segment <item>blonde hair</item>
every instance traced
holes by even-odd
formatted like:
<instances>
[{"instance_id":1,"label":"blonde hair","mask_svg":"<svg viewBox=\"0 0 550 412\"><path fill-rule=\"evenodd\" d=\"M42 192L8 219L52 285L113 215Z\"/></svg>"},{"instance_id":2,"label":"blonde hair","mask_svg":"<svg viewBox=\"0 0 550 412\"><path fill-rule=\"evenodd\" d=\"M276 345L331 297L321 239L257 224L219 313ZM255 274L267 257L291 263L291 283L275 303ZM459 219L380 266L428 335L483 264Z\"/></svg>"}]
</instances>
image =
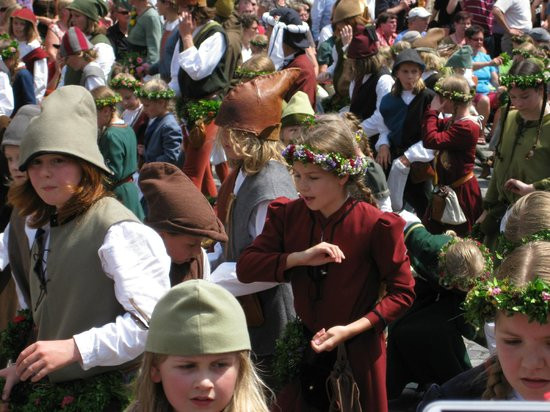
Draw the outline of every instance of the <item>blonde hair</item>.
<instances>
[{"instance_id":1,"label":"blonde hair","mask_svg":"<svg viewBox=\"0 0 550 412\"><path fill-rule=\"evenodd\" d=\"M495 275L499 279L507 278L515 287L521 287L538 277L547 282L550 282L550 242L540 241L536 241L522 246L514 250L502 263L499 267ZM512 389L503 372L497 357L496 361L488 371L488 377L487 386L482 396L482 399L507 399ZM497 314L495 323L495 327L498 328L498 318L503 314Z\"/></svg>"},{"instance_id":2,"label":"blonde hair","mask_svg":"<svg viewBox=\"0 0 550 412\"><path fill-rule=\"evenodd\" d=\"M461 75L451 75L445 77L441 79L438 83L443 91L448 92L456 92L468 95L471 91L471 89L466 78ZM466 102L459 102L451 100L455 108L458 106L470 105L472 101Z\"/></svg>"},{"instance_id":3,"label":"blonde hair","mask_svg":"<svg viewBox=\"0 0 550 412\"><path fill-rule=\"evenodd\" d=\"M396 76L394 85L393 85L391 90L391 94L395 96L400 96L401 94L404 90L402 85L399 79ZM422 92L426 87L421 77L420 77L416 83L414 85L412 91L413 94L416 95Z\"/></svg>"},{"instance_id":4,"label":"blonde hair","mask_svg":"<svg viewBox=\"0 0 550 412\"><path fill-rule=\"evenodd\" d=\"M342 118L346 121L351 130L357 132L362 130L361 124L361 120L358 116L351 112L345 112L341 114ZM365 156L373 158L373 153L367 136L363 135L360 141L357 142L358 146L361 151Z\"/></svg>"},{"instance_id":5,"label":"blonde hair","mask_svg":"<svg viewBox=\"0 0 550 412\"><path fill-rule=\"evenodd\" d=\"M504 232L504 237L511 242L520 242L523 237L530 235L545 229L550 229L550 192L540 191L535 191L518 199L510 211Z\"/></svg>"},{"instance_id":6,"label":"blonde hair","mask_svg":"<svg viewBox=\"0 0 550 412\"><path fill-rule=\"evenodd\" d=\"M95 100L111 98L115 98L116 94L112 89L106 86L99 86L95 88L90 92ZM102 108L108 107L111 111L111 122L113 119L113 117L117 109L116 108L116 104L114 104L110 106L105 106ZM97 109L98 111L102 109Z\"/></svg>"},{"instance_id":7,"label":"blonde hair","mask_svg":"<svg viewBox=\"0 0 550 412\"><path fill-rule=\"evenodd\" d=\"M443 66L444 66L444 62L442 58L436 53L424 51L418 51L418 53L425 65L424 71L431 71L431 70L435 71L440 72Z\"/></svg>"},{"instance_id":8,"label":"blonde hair","mask_svg":"<svg viewBox=\"0 0 550 412\"><path fill-rule=\"evenodd\" d=\"M136 80L136 78L132 75L128 73L122 72L121 72L112 77L112 81L119 80L125 80L133 82L137 81ZM126 89L131 91L134 92L134 88L130 88L120 87L116 89Z\"/></svg>"},{"instance_id":9,"label":"blonde hair","mask_svg":"<svg viewBox=\"0 0 550 412\"><path fill-rule=\"evenodd\" d=\"M244 172L250 176L257 174L269 161L274 160L286 164L281 154L284 148L281 141L265 140L261 139L254 134L245 131L220 127L218 130L218 139L221 139L224 133L228 133L226 136L232 149L240 159L235 161L231 161L234 167L241 167Z\"/></svg>"},{"instance_id":10,"label":"blonde hair","mask_svg":"<svg viewBox=\"0 0 550 412\"><path fill-rule=\"evenodd\" d=\"M153 79L148 81L142 85L141 90L146 93L156 92L160 92L165 91L170 89L166 82L160 79ZM174 109L173 99L168 100L166 99L157 99L155 100L151 100L152 103L159 104L167 104L167 111L173 111Z\"/></svg>"},{"instance_id":11,"label":"blonde hair","mask_svg":"<svg viewBox=\"0 0 550 412\"><path fill-rule=\"evenodd\" d=\"M58 13L69 6L73 1L74 0L57 0L57 11Z\"/></svg>"},{"instance_id":12,"label":"blonde hair","mask_svg":"<svg viewBox=\"0 0 550 412\"><path fill-rule=\"evenodd\" d=\"M393 64L393 60L394 56L393 56L391 47L389 46L384 46L379 48L378 53L381 65L387 68L391 68Z\"/></svg>"},{"instance_id":13,"label":"blonde hair","mask_svg":"<svg viewBox=\"0 0 550 412\"><path fill-rule=\"evenodd\" d=\"M266 55L262 54L253 55L253 56L241 65L241 69L258 72L275 72L276 70L275 66L271 58Z\"/></svg>"},{"instance_id":14,"label":"blonde hair","mask_svg":"<svg viewBox=\"0 0 550 412\"><path fill-rule=\"evenodd\" d=\"M354 132L346 121L339 114L328 114L317 117L314 125L303 132L301 136L296 139L296 144L306 144L316 151L323 153L336 152L348 159L354 159L357 155L357 144L355 140ZM364 184L364 174L349 176L346 186L353 198L367 202L376 207L377 205L371 190Z\"/></svg>"},{"instance_id":15,"label":"blonde hair","mask_svg":"<svg viewBox=\"0 0 550 412\"><path fill-rule=\"evenodd\" d=\"M467 279L473 279L478 277L485 270L485 259L476 242L470 239L462 239L456 238L456 242L449 246L445 255L445 264L443 269L452 276Z\"/></svg>"},{"instance_id":16,"label":"blonde hair","mask_svg":"<svg viewBox=\"0 0 550 412\"><path fill-rule=\"evenodd\" d=\"M257 374L256 369L250 357L250 351L237 351L239 365L239 369L234 392L230 402L223 410L223 412L240 412L244 411L265 412L269 412L265 394L268 390ZM134 383L134 400L125 412L170 412L174 410L166 398L162 387L162 383L155 383L150 379L151 368L155 366L157 367L165 361L168 356L149 352L144 352L143 359L139 374Z\"/></svg>"},{"instance_id":17,"label":"blonde hair","mask_svg":"<svg viewBox=\"0 0 550 412\"><path fill-rule=\"evenodd\" d=\"M390 48L390 50L393 56L394 61L398 54L407 49L411 49L411 45L409 42L405 41L401 41L394 43Z\"/></svg>"}]
</instances>

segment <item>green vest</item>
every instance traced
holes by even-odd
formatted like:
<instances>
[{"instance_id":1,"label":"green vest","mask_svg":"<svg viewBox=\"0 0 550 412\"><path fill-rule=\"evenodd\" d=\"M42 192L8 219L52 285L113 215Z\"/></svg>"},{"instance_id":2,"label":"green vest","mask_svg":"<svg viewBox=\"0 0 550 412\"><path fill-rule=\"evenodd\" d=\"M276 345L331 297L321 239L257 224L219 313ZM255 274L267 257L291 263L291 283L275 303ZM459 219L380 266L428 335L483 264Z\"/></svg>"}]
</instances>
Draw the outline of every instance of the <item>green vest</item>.
<instances>
[{"instance_id":1,"label":"green vest","mask_svg":"<svg viewBox=\"0 0 550 412\"><path fill-rule=\"evenodd\" d=\"M36 261L38 249L35 241L31 254L30 285L33 316L38 329L37 340L57 340L68 339L81 332L113 322L118 315L122 315L125 311L115 297L113 280L106 276L102 268L98 252L103 243L107 232L112 225L124 221L139 221L134 215L114 198L106 197L96 202L87 212L65 224L51 227L47 259L47 292L37 307L37 302L41 291L39 279L33 270ZM90 377L114 369L128 368L129 364L113 367L96 367L84 371L77 362L52 373L48 376L52 382L60 382Z\"/></svg>"},{"instance_id":2,"label":"green vest","mask_svg":"<svg viewBox=\"0 0 550 412\"><path fill-rule=\"evenodd\" d=\"M64 79L64 86L71 85L80 85L81 83L82 70L74 70L67 66L67 68ZM90 41L94 46L99 43L103 43L111 45L110 39L108 39L105 35L101 34L97 34L91 38Z\"/></svg>"}]
</instances>

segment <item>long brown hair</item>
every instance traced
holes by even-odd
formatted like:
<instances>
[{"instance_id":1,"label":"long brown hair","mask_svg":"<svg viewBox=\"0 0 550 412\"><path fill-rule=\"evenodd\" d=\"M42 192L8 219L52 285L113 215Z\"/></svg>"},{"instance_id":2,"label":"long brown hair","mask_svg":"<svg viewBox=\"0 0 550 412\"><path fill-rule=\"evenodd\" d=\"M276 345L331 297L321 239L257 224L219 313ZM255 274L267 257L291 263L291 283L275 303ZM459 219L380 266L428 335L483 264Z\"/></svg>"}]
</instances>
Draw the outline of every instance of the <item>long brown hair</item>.
<instances>
[{"instance_id":1,"label":"long brown hair","mask_svg":"<svg viewBox=\"0 0 550 412\"><path fill-rule=\"evenodd\" d=\"M60 155L70 157L78 163L82 170L82 175L80 183L73 189L73 196L58 210L53 206L46 204L37 193L32 185L30 179L20 185L12 185L9 190L8 195L8 203L17 208L21 216L30 216L29 226L36 228L43 226L50 222L50 218L57 213L57 219L60 225L77 215L83 214L98 200L106 196L107 194L104 184L105 180L105 176L99 168L81 159L63 154Z\"/></svg>"}]
</instances>

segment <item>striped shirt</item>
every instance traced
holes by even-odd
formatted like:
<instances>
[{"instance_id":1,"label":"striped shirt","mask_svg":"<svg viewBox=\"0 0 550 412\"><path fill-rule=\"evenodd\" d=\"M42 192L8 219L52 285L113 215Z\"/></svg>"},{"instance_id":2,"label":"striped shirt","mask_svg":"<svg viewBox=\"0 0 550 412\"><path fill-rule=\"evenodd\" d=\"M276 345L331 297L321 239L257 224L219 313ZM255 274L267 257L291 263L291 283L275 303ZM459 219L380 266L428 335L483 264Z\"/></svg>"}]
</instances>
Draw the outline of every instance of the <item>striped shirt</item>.
<instances>
[{"instance_id":1,"label":"striped shirt","mask_svg":"<svg viewBox=\"0 0 550 412\"><path fill-rule=\"evenodd\" d=\"M471 13L473 17L472 22L473 24L481 26L484 30L486 34L488 33L492 33L493 17L491 13L495 0L462 0L462 6L463 10Z\"/></svg>"}]
</instances>

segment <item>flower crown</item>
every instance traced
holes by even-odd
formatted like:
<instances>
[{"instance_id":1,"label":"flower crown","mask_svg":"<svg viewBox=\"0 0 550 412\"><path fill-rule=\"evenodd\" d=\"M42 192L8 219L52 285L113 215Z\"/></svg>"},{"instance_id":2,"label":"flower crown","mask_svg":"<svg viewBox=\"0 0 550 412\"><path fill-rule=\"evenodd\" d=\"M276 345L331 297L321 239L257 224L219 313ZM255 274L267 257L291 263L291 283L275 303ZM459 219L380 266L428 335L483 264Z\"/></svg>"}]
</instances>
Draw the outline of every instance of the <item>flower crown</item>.
<instances>
[{"instance_id":1,"label":"flower crown","mask_svg":"<svg viewBox=\"0 0 550 412\"><path fill-rule=\"evenodd\" d=\"M185 107L185 117L189 124L192 125L201 120L208 123L217 116L221 105L221 100L213 99L201 99L197 101L192 101L188 103Z\"/></svg>"},{"instance_id":2,"label":"flower crown","mask_svg":"<svg viewBox=\"0 0 550 412\"><path fill-rule=\"evenodd\" d=\"M237 68L234 73L234 77L240 79L252 79L259 76L271 74L274 72L270 71L260 71L248 70L240 68Z\"/></svg>"},{"instance_id":3,"label":"flower crown","mask_svg":"<svg viewBox=\"0 0 550 412\"><path fill-rule=\"evenodd\" d=\"M491 252L482 244L476 240L472 239L463 239L473 241L481 252L484 259L484 266L482 272L476 277L471 277L459 276L449 273L446 268L446 259L449 248L453 245L463 241L456 237L452 237L450 241L445 244L440 251L438 260L439 266L439 282L441 286L447 289L457 288L464 291L468 291L478 282L487 280L490 276L493 270L493 258Z\"/></svg>"},{"instance_id":4,"label":"flower crown","mask_svg":"<svg viewBox=\"0 0 550 412\"><path fill-rule=\"evenodd\" d=\"M544 229L531 234L526 236L521 239L517 242L513 242L506 239L502 233L499 237L497 244L497 248L495 253L498 259L502 259L518 247L535 241L545 241L550 242L550 229Z\"/></svg>"},{"instance_id":5,"label":"flower crown","mask_svg":"<svg viewBox=\"0 0 550 412\"><path fill-rule=\"evenodd\" d=\"M109 86L113 89L128 89L136 91L137 90L142 86L141 82L135 79L131 79L120 76L122 77L117 77L111 80L109 84Z\"/></svg>"},{"instance_id":6,"label":"flower crown","mask_svg":"<svg viewBox=\"0 0 550 412\"><path fill-rule=\"evenodd\" d=\"M163 90L153 91L148 92L140 88L140 89L136 90L135 95L140 98L145 98L151 100L159 100L164 99L166 100L171 99L175 97L175 94L174 90L170 89Z\"/></svg>"},{"instance_id":7,"label":"flower crown","mask_svg":"<svg viewBox=\"0 0 550 412\"><path fill-rule=\"evenodd\" d=\"M476 327L482 327L485 321L494 319L496 315L497 310L505 312L509 316L516 314L523 314L528 316L529 322L536 321L541 324L547 323L550 310L550 285L538 277L523 287L517 287L512 284L509 279L500 280L495 278L486 282L481 282L472 289L468 294L464 302L465 316L466 320Z\"/></svg>"},{"instance_id":8,"label":"flower crown","mask_svg":"<svg viewBox=\"0 0 550 412\"><path fill-rule=\"evenodd\" d=\"M471 101L475 96L475 89L472 87L469 93L464 93L456 91L449 91L442 88L441 83L438 82L434 87L434 91L441 96L455 102L460 102L465 103Z\"/></svg>"},{"instance_id":9,"label":"flower crown","mask_svg":"<svg viewBox=\"0 0 550 412\"><path fill-rule=\"evenodd\" d=\"M542 84L547 83L550 79L550 72L548 69L544 69L544 70L538 73L530 75L517 75L505 74L500 77L500 81L501 85L508 87L518 87L522 89L534 88Z\"/></svg>"},{"instance_id":10,"label":"flower crown","mask_svg":"<svg viewBox=\"0 0 550 412\"><path fill-rule=\"evenodd\" d=\"M11 40L8 46L7 46L1 50L0 51L0 55L3 59L7 59L15 55L18 49L18 43L16 40L10 39L9 35L7 34L4 34L0 35L0 40Z\"/></svg>"},{"instance_id":11,"label":"flower crown","mask_svg":"<svg viewBox=\"0 0 550 412\"><path fill-rule=\"evenodd\" d=\"M310 163L318 166L325 170L333 173L340 177L347 175L351 176L356 175L363 174L367 167L368 163L366 158L362 157L357 157L354 159L347 159L341 154L336 152L324 153L317 152L308 145L294 144L290 144L283 150L282 154L286 161L291 165L296 161L304 163Z\"/></svg>"},{"instance_id":12,"label":"flower crown","mask_svg":"<svg viewBox=\"0 0 550 412\"><path fill-rule=\"evenodd\" d=\"M266 42L255 40L250 40L250 44L256 47L267 47L268 45L268 43Z\"/></svg>"},{"instance_id":13,"label":"flower crown","mask_svg":"<svg viewBox=\"0 0 550 412\"><path fill-rule=\"evenodd\" d=\"M114 106L118 103L122 101L122 97L117 93L114 94L116 95L100 99L95 99L95 104L97 109L101 109L108 106Z\"/></svg>"}]
</instances>

